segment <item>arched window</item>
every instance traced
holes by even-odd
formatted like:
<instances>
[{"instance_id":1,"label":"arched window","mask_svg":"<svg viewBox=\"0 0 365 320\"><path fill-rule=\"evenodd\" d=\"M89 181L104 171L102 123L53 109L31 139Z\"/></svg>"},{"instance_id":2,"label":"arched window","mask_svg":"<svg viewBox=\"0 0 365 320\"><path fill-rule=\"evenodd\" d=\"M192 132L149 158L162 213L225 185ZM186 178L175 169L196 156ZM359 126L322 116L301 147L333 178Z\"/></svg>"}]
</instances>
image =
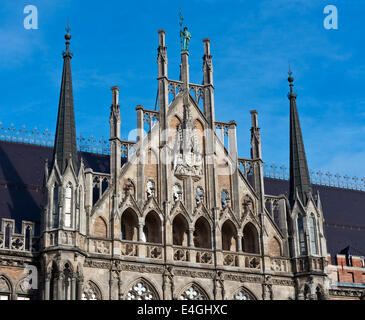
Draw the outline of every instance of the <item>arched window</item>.
<instances>
[{"instance_id":1,"label":"arched window","mask_svg":"<svg viewBox=\"0 0 365 320\"><path fill-rule=\"evenodd\" d=\"M138 241L138 220L137 216L132 209L128 209L123 213L122 218L122 226L121 224L122 230L122 240Z\"/></svg>"},{"instance_id":2,"label":"arched window","mask_svg":"<svg viewBox=\"0 0 365 320\"><path fill-rule=\"evenodd\" d=\"M253 294L248 291L247 289L242 287L233 295L233 299L236 300L256 300L256 299Z\"/></svg>"},{"instance_id":3,"label":"arched window","mask_svg":"<svg viewBox=\"0 0 365 320\"><path fill-rule=\"evenodd\" d=\"M194 246L198 248L204 248L211 249L212 245L211 244L211 230L210 226L208 222L205 218L201 217L196 221L195 225L194 238Z\"/></svg>"},{"instance_id":4,"label":"arched window","mask_svg":"<svg viewBox=\"0 0 365 320\"><path fill-rule=\"evenodd\" d=\"M146 281L142 279L139 279L130 287L126 295L126 300L159 300L158 294L157 293L153 286Z\"/></svg>"},{"instance_id":5,"label":"arched window","mask_svg":"<svg viewBox=\"0 0 365 320\"><path fill-rule=\"evenodd\" d=\"M161 221L157 213L153 211L152 211L147 214L147 215L145 219L145 226L143 232L144 230L145 237L147 242L156 243L161 243L162 241L161 226Z\"/></svg>"},{"instance_id":6,"label":"arched window","mask_svg":"<svg viewBox=\"0 0 365 320\"><path fill-rule=\"evenodd\" d=\"M65 190L65 209L64 213L65 215L65 219L64 226L67 227L71 227L72 221L71 221L72 203L72 186L69 184L68 184Z\"/></svg>"},{"instance_id":7,"label":"arched window","mask_svg":"<svg viewBox=\"0 0 365 320\"><path fill-rule=\"evenodd\" d=\"M207 300L209 299L207 295L205 292L203 292L205 291L195 284L191 284L185 288L180 295L179 300Z\"/></svg>"},{"instance_id":8,"label":"arched window","mask_svg":"<svg viewBox=\"0 0 365 320\"><path fill-rule=\"evenodd\" d=\"M316 221L313 215L312 217L311 215L310 220L310 228L311 246L312 254L318 254L318 249L316 235L317 234L316 229Z\"/></svg>"},{"instance_id":9,"label":"arched window","mask_svg":"<svg viewBox=\"0 0 365 320\"><path fill-rule=\"evenodd\" d=\"M258 233L256 229L252 223L247 223L243 230L242 244L242 248L244 252L258 254L259 252L259 240Z\"/></svg>"},{"instance_id":10,"label":"arched window","mask_svg":"<svg viewBox=\"0 0 365 320\"><path fill-rule=\"evenodd\" d=\"M179 214L174 218L173 223L173 243L174 245L183 246L188 246L188 235L189 229L187 220L180 214Z\"/></svg>"},{"instance_id":11,"label":"arched window","mask_svg":"<svg viewBox=\"0 0 365 320\"><path fill-rule=\"evenodd\" d=\"M10 300L11 290L11 288L8 279L7 280L4 276L0 276L0 301L3 300Z\"/></svg>"},{"instance_id":12,"label":"arched window","mask_svg":"<svg viewBox=\"0 0 365 320\"><path fill-rule=\"evenodd\" d=\"M297 220L298 233L299 249L300 254L303 255L307 254L305 239L303 223L303 219L300 215Z\"/></svg>"},{"instance_id":13,"label":"arched window","mask_svg":"<svg viewBox=\"0 0 365 320\"><path fill-rule=\"evenodd\" d=\"M237 251L237 242L236 244L237 238L237 232L236 228L232 222L228 220L223 224L222 229L222 249L226 251Z\"/></svg>"},{"instance_id":14,"label":"arched window","mask_svg":"<svg viewBox=\"0 0 365 320\"><path fill-rule=\"evenodd\" d=\"M93 283L93 282L89 281L84 285L82 293L82 300L102 300L100 289Z\"/></svg>"},{"instance_id":15,"label":"arched window","mask_svg":"<svg viewBox=\"0 0 365 320\"><path fill-rule=\"evenodd\" d=\"M25 250L30 250L31 248L31 229L29 226L26 228L25 237Z\"/></svg>"},{"instance_id":16,"label":"arched window","mask_svg":"<svg viewBox=\"0 0 365 320\"><path fill-rule=\"evenodd\" d=\"M52 218L52 224L53 228L57 228L58 227L59 219L59 188L57 184L55 184L53 190L53 199Z\"/></svg>"},{"instance_id":17,"label":"arched window","mask_svg":"<svg viewBox=\"0 0 365 320\"><path fill-rule=\"evenodd\" d=\"M5 229L5 239L4 248L9 249L11 248L11 225L9 224L8 223Z\"/></svg>"}]
</instances>

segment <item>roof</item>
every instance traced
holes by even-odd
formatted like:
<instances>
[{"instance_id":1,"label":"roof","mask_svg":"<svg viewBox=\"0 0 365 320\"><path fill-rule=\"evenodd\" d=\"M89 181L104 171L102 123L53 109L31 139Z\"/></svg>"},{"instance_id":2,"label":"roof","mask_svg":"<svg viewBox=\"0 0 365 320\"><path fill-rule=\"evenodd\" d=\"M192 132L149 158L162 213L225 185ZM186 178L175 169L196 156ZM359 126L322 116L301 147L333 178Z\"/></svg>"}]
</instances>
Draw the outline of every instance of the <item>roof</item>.
<instances>
[{"instance_id":1,"label":"roof","mask_svg":"<svg viewBox=\"0 0 365 320\"><path fill-rule=\"evenodd\" d=\"M333 256L348 246L352 247L356 253L364 255L365 250L364 246L365 242L365 192L363 191L339 188L320 185L312 185L312 191L315 196L319 190L325 221L324 229L327 240L327 250ZM278 195L287 193L289 189L289 182L285 180L281 180L269 178L265 178L265 194Z\"/></svg>"},{"instance_id":2,"label":"roof","mask_svg":"<svg viewBox=\"0 0 365 320\"><path fill-rule=\"evenodd\" d=\"M45 159L52 160L53 148L19 143L0 141L0 218L8 218L15 219L17 232L20 230L22 220L40 222L40 216L42 200L42 189ZM349 245L355 253L364 255L365 231L365 192L361 191L324 186L312 185L314 195L319 190L325 218L325 235L327 239L328 250L333 256ZM91 168L96 172L109 173L109 156L80 152L78 156L83 158L86 168ZM289 190L289 181L270 178L265 178L265 194L276 195L287 194Z\"/></svg>"},{"instance_id":3,"label":"roof","mask_svg":"<svg viewBox=\"0 0 365 320\"><path fill-rule=\"evenodd\" d=\"M28 144L0 141L0 218L8 218L15 219L16 223L16 232L21 231L21 220L32 221L40 224L40 216L42 200L42 189L44 173L45 160L47 159L51 162L53 155L53 148ZM109 156L93 154L85 152L78 152L78 156L83 158L85 166L91 168L96 172L100 172L104 173L109 172Z\"/></svg>"}]
</instances>

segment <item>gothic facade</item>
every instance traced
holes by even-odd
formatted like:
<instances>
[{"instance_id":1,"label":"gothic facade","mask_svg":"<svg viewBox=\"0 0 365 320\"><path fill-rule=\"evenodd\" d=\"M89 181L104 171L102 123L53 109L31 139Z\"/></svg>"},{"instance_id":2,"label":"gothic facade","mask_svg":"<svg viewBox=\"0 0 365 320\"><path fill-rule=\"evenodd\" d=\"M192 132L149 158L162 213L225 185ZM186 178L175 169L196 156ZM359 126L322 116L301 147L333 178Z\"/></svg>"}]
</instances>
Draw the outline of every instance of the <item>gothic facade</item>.
<instances>
[{"instance_id":1,"label":"gothic facade","mask_svg":"<svg viewBox=\"0 0 365 320\"><path fill-rule=\"evenodd\" d=\"M313 195L308 171L291 72L289 73L290 153L290 184L289 195L270 195L265 192L258 111L251 110L251 158L240 158L237 150L236 121L220 122L215 119L215 112L212 58L209 39L203 39L203 84L192 84L189 79L189 51L181 50L180 80L168 79L168 61L164 30L158 31L158 111L137 106L137 141L122 141L120 134L124 111L119 102L119 87L112 87L110 119L110 172L97 172L87 166L77 153L71 69L70 33L66 33L66 45L53 159L44 166L43 205L38 243L34 243L34 222L23 222L22 234L14 233L14 220L4 218L0 235L0 246L2 257L0 269L0 295L1 299L31 298L45 300L146 300L162 299L203 300L247 300L328 299L329 285L326 241L323 229L323 212L319 194ZM37 267L36 289L25 269L31 264Z\"/></svg>"}]
</instances>

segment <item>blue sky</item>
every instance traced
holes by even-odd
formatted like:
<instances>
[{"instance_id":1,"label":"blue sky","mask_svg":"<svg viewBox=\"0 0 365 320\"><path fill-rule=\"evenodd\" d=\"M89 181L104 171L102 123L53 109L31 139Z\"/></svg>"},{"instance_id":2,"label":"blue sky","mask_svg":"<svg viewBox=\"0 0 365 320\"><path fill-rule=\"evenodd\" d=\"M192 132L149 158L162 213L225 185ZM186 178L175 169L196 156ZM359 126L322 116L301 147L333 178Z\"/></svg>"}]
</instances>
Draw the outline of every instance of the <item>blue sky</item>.
<instances>
[{"instance_id":1,"label":"blue sky","mask_svg":"<svg viewBox=\"0 0 365 320\"><path fill-rule=\"evenodd\" d=\"M108 120L111 101L110 86L119 85L122 120L122 135L125 139L136 124L135 106L140 104L152 110L155 102L157 86L156 76L157 70L156 60L158 41L157 29L165 29L168 49L169 79L179 79L179 10L181 6L185 22L192 34L189 62L191 82L201 83L202 73L203 38L210 37L214 68L216 120L225 121L236 120L240 157L249 157L250 130L250 109L258 109L263 143L263 157L266 162L287 165L289 156L289 112L287 72L289 59L294 73L298 107L308 160L310 168L365 177L364 161L365 157L365 45L363 41L365 2L361 0L334 0L190 1L124 1L38 0L18 1L2 0L0 4L0 73L1 83L0 106L0 120L3 124L55 130L62 69L62 56L66 21L69 16L72 36L71 47L74 54L72 65L77 132L85 135L108 136L109 130ZM39 30L25 30L23 24L25 16L23 9L28 3L38 7ZM323 8L330 3L338 7L338 30L325 30Z\"/></svg>"}]
</instances>

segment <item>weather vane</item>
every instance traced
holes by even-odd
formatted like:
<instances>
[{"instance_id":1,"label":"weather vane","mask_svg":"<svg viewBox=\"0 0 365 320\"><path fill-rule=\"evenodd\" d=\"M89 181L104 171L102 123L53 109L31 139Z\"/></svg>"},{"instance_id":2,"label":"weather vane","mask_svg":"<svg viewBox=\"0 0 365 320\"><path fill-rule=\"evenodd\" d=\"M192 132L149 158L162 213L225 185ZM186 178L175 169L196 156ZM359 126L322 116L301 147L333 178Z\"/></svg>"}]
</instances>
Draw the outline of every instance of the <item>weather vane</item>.
<instances>
[{"instance_id":1,"label":"weather vane","mask_svg":"<svg viewBox=\"0 0 365 320\"><path fill-rule=\"evenodd\" d=\"M67 17L67 24L66 31L68 34L71 29L69 26L69 17Z\"/></svg>"},{"instance_id":2,"label":"weather vane","mask_svg":"<svg viewBox=\"0 0 365 320\"><path fill-rule=\"evenodd\" d=\"M188 51L189 44L190 38L191 40L191 35L186 26L183 29L183 17L181 13L181 8L180 11L180 30L181 46L181 50L184 51Z\"/></svg>"}]
</instances>

